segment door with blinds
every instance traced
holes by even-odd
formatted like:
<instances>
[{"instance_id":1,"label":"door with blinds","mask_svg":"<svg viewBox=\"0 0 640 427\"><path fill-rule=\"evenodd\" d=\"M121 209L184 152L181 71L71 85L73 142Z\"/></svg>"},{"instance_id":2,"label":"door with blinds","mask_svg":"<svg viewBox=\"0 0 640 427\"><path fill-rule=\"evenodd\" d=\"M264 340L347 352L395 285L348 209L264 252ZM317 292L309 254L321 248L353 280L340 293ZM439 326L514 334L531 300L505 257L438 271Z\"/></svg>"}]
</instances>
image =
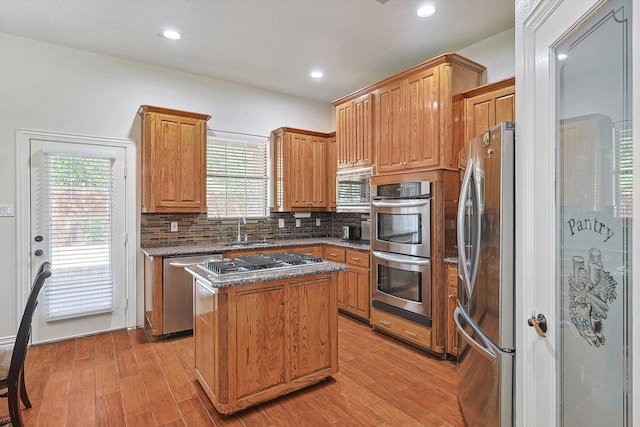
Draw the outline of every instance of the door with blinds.
<instances>
[{"instance_id":1,"label":"door with blinds","mask_svg":"<svg viewBox=\"0 0 640 427\"><path fill-rule=\"evenodd\" d=\"M44 260L52 263L52 275L41 292L38 308L34 316L32 331L33 343L40 343L124 328L126 324L125 193L125 148L92 144L58 142L32 139L30 143L31 213L31 258L32 274Z\"/></svg>"}]
</instances>

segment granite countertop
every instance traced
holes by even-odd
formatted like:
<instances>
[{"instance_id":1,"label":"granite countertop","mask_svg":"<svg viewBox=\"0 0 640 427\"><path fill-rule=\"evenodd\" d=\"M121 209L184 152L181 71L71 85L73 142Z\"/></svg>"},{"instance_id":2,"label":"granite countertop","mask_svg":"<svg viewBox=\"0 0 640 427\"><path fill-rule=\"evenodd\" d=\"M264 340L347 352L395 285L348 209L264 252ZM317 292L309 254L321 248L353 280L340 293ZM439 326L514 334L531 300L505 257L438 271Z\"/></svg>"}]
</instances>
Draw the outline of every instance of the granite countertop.
<instances>
[{"instance_id":1,"label":"granite countertop","mask_svg":"<svg viewBox=\"0 0 640 427\"><path fill-rule=\"evenodd\" d=\"M355 241L347 241L337 238L323 237L321 238L293 239L285 240L268 240L265 242L258 241L247 243L226 242L201 245L166 246L162 247L144 247L140 249L146 256L177 256L199 254L209 254L220 253L228 251L250 249L271 248L328 244L348 248L368 251L371 248L369 242Z\"/></svg>"},{"instance_id":2,"label":"granite countertop","mask_svg":"<svg viewBox=\"0 0 640 427\"><path fill-rule=\"evenodd\" d=\"M246 272L215 277L197 265L190 266L185 268L189 273L203 280L213 288L223 288L235 286L251 284L261 282L280 280L303 276L323 274L347 270L347 266L329 261L320 263L297 266L286 268L258 270L254 272Z\"/></svg>"}]
</instances>

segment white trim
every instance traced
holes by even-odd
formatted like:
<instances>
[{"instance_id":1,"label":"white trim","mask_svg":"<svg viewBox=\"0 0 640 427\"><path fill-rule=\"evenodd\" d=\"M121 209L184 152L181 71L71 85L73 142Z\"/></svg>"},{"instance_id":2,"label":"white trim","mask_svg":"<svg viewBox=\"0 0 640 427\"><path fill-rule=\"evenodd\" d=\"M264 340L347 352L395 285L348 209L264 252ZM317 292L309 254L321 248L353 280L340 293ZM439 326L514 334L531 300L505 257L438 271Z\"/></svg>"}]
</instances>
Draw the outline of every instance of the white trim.
<instances>
[{"instance_id":1,"label":"white trim","mask_svg":"<svg viewBox=\"0 0 640 427\"><path fill-rule=\"evenodd\" d=\"M1 337L0 340L0 347L2 347L12 345L15 343L16 336L12 336L8 337Z\"/></svg>"},{"instance_id":2,"label":"white trim","mask_svg":"<svg viewBox=\"0 0 640 427\"><path fill-rule=\"evenodd\" d=\"M640 146L637 142L640 137L640 8L634 0L632 15L632 85L633 89L632 100L633 133L634 137L633 163L634 167L633 176L633 209L632 252L632 318L632 347L631 351L632 357L632 420L634 425L640 425L640 294L640 225L637 221L640 217Z\"/></svg>"},{"instance_id":3,"label":"white trim","mask_svg":"<svg viewBox=\"0 0 640 427\"><path fill-rule=\"evenodd\" d=\"M31 140L43 139L54 142L92 144L97 146L116 147L123 147L125 151L125 171L137 170L134 140L47 132L21 129L16 129L16 273L17 283L24 284L17 291L17 307L24 307L28 296L30 285L30 172L29 164ZM126 254L126 298L128 298L128 307L126 313L126 327L136 327L136 249L138 245L138 239L136 229L137 220L136 197L136 177L129 173L126 180L125 213L125 227L127 235ZM17 326L21 320L22 310L18 310L17 317Z\"/></svg>"}]
</instances>

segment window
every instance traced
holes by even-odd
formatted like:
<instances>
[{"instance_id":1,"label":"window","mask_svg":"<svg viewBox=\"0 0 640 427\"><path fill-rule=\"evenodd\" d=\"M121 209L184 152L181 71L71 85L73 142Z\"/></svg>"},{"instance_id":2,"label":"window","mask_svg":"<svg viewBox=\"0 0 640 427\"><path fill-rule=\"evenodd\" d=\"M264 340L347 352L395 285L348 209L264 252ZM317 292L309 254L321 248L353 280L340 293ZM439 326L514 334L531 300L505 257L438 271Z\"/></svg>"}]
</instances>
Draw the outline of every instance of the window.
<instances>
[{"instance_id":1,"label":"window","mask_svg":"<svg viewBox=\"0 0 640 427\"><path fill-rule=\"evenodd\" d=\"M113 280L111 264L113 201L113 175L112 171L113 157L90 157L49 153L45 153L46 186L49 234L49 251L53 268L52 275L45 287L45 297L47 301L47 310L46 317L50 320L111 311L113 303Z\"/></svg>"},{"instance_id":2,"label":"window","mask_svg":"<svg viewBox=\"0 0 640 427\"><path fill-rule=\"evenodd\" d=\"M231 137L216 131L214 135L209 135L207 139L207 209L209 218L234 218L239 217L252 218L263 218L268 217L269 210L269 189L268 138L239 134L235 134Z\"/></svg>"}]
</instances>

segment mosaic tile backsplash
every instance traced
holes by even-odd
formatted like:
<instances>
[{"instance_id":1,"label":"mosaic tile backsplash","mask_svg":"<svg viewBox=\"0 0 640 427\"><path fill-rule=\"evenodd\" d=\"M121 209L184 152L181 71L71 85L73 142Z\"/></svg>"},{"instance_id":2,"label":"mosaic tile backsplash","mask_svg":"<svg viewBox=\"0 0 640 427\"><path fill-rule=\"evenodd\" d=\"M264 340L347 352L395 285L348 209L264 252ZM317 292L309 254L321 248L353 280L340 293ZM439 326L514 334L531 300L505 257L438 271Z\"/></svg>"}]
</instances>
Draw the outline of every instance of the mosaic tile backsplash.
<instances>
[{"instance_id":1,"label":"mosaic tile backsplash","mask_svg":"<svg viewBox=\"0 0 640 427\"><path fill-rule=\"evenodd\" d=\"M201 214L142 214L140 228L141 232L139 244L143 247L155 247L173 245L206 244L213 242L228 242L237 240L237 219L224 219L220 220L207 218L206 212ZM248 219L246 224L241 224L241 236L243 240L247 234L248 240L255 241L281 239L311 238L320 237L340 237L342 225L360 225L361 214L353 214L313 212L310 218L300 218L300 227L296 227L296 220L291 212L288 213L273 213L269 219ZM178 232L171 232L171 222L178 222ZM279 219L284 219L284 228L278 228ZM321 225L316 225L318 218Z\"/></svg>"}]
</instances>

